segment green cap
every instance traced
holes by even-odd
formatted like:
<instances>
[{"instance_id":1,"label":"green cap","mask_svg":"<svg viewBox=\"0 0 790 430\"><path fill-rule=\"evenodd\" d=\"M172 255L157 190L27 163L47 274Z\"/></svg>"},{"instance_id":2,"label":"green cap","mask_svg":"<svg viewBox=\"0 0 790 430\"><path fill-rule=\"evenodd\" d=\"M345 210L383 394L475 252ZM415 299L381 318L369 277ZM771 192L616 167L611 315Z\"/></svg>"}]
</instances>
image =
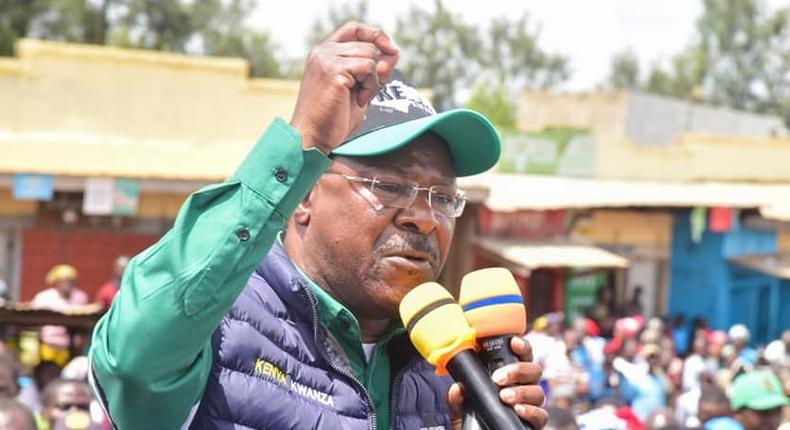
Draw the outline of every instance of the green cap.
<instances>
[{"instance_id":1,"label":"green cap","mask_svg":"<svg viewBox=\"0 0 790 430\"><path fill-rule=\"evenodd\" d=\"M776 375L769 371L755 371L738 376L734 381L730 398L730 405L733 410L737 410L743 408L748 408L754 410L768 410L787 405L790 401L783 393L782 386Z\"/></svg>"},{"instance_id":2,"label":"green cap","mask_svg":"<svg viewBox=\"0 0 790 430\"><path fill-rule=\"evenodd\" d=\"M362 123L346 142L334 150L331 154L353 157L366 157L382 155L401 148L429 130L441 137L446 143L453 158L454 169L457 176L467 176L484 172L496 164L500 155L500 141L498 135L489 120L479 113L468 109L458 109L437 113L424 96L396 70L390 80L371 102Z\"/></svg>"}]
</instances>

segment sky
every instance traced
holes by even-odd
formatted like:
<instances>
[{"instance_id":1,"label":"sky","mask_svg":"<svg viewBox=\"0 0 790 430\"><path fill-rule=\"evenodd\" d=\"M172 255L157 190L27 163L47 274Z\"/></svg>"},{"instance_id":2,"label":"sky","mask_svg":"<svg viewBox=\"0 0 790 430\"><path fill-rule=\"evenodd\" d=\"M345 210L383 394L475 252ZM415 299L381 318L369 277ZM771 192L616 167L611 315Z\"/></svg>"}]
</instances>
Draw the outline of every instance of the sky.
<instances>
[{"instance_id":1,"label":"sky","mask_svg":"<svg viewBox=\"0 0 790 430\"><path fill-rule=\"evenodd\" d=\"M573 91L592 90L607 77L612 56L629 47L633 48L639 58L643 74L654 62L668 62L671 56L690 44L696 19L702 12L701 0L528 0L444 0L445 7L461 16L465 22L485 27L492 18L502 16L515 18L528 11L534 24L539 24L541 29L539 45L547 51L566 55L570 59L572 78L557 88L564 90ZM285 56L292 58L302 58L305 54L305 40L315 20L326 17L331 4L340 5L342 1L330 1L288 0L284 3L258 0L258 7L249 20L254 26L269 31ZM405 16L411 5L418 3L412 0L369 0L369 20L393 34L397 16ZM422 0L423 8L433 7L433 2Z\"/></svg>"}]
</instances>

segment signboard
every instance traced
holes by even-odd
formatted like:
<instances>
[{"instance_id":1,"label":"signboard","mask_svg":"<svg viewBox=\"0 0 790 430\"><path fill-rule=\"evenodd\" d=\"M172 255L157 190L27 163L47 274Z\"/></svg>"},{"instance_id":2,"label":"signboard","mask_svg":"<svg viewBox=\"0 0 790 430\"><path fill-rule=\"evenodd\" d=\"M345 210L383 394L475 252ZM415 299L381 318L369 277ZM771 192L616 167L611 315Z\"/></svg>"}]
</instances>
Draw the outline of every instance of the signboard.
<instances>
[{"instance_id":1,"label":"signboard","mask_svg":"<svg viewBox=\"0 0 790 430\"><path fill-rule=\"evenodd\" d=\"M504 173L516 173L550 175L582 177L595 177L595 142L592 136L585 130L569 128L548 128L541 132L534 133L520 132L504 134L502 139L503 143L502 154L497 170Z\"/></svg>"},{"instance_id":2,"label":"signboard","mask_svg":"<svg viewBox=\"0 0 790 430\"><path fill-rule=\"evenodd\" d=\"M606 274L602 271L580 271L572 269L568 269L565 284L565 309L566 321L571 322L579 317L584 316L584 310L591 307L595 304L598 290L604 286L606 282Z\"/></svg>"},{"instance_id":3,"label":"signboard","mask_svg":"<svg viewBox=\"0 0 790 430\"><path fill-rule=\"evenodd\" d=\"M51 175L23 174L15 174L13 178L13 197L18 200L29 200L48 201L52 200L54 192L53 183L53 179Z\"/></svg>"},{"instance_id":4,"label":"signboard","mask_svg":"<svg viewBox=\"0 0 790 430\"><path fill-rule=\"evenodd\" d=\"M139 195L139 185L137 181L125 179L95 178L87 178L85 185L85 190L83 202L83 213L87 215L132 215L136 214Z\"/></svg>"},{"instance_id":5,"label":"signboard","mask_svg":"<svg viewBox=\"0 0 790 430\"><path fill-rule=\"evenodd\" d=\"M114 183L113 204L113 209L112 213L115 215L131 216L137 214L137 209L139 197L139 184L136 180L122 179L116 179Z\"/></svg>"},{"instance_id":6,"label":"signboard","mask_svg":"<svg viewBox=\"0 0 790 430\"><path fill-rule=\"evenodd\" d=\"M568 224L568 212L564 210L524 210L512 212L496 212L484 207L479 212L479 233L484 236L490 236L505 237L515 239L539 239L565 235Z\"/></svg>"}]
</instances>

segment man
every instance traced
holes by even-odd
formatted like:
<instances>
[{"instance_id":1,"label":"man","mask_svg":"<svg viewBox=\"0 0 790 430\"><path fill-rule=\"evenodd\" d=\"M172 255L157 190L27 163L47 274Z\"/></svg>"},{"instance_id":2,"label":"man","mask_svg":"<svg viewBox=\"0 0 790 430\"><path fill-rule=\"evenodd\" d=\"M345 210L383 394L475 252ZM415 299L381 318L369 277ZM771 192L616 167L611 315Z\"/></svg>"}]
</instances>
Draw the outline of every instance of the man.
<instances>
[{"instance_id":1,"label":"man","mask_svg":"<svg viewBox=\"0 0 790 430\"><path fill-rule=\"evenodd\" d=\"M737 376L733 382L730 398L730 405L734 413L734 418L747 430L756 430L777 429L781 423L781 417L782 407L789 403L788 399L784 394L778 378L771 371L754 371Z\"/></svg>"},{"instance_id":2,"label":"man","mask_svg":"<svg viewBox=\"0 0 790 430\"><path fill-rule=\"evenodd\" d=\"M698 403L698 418L697 423L700 425L693 425L685 424L690 428L702 427L706 430L744 430L740 423L731 417L729 400L724 390L714 384L706 384L701 393ZM680 405L680 398L678 402Z\"/></svg>"},{"instance_id":3,"label":"man","mask_svg":"<svg viewBox=\"0 0 790 430\"><path fill-rule=\"evenodd\" d=\"M197 192L186 201L171 231L150 249L132 259L113 304L97 326L91 353L92 377L115 425L122 429L228 429L237 428L282 429L382 429L461 428L462 388L439 376L415 352L396 320L399 301L416 285L436 278L447 256L455 222L465 202L456 190L455 177L486 171L498 159L499 143L493 128L478 114L463 110L438 114L400 75L392 75L399 51L379 28L349 22L309 54L291 125L276 119L230 180ZM501 369L494 377L504 402L539 429L547 420L539 385L540 367L523 361ZM529 346L518 338L511 345L518 355L529 359Z\"/></svg>"},{"instance_id":4,"label":"man","mask_svg":"<svg viewBox=\"0 0 790 430\"><path fill-rule=\"evenodd\" d=\"M64 264L59 264L50 269L46 276L46 283L51 287L36 294L32 302L32 306L37 309L45 309L62 312L78 308L87 304L88 300L87 294L75 286L78 275L77 270L72 266ZM62 367L67 363L70 357L69 349L70 343L70 338L66 327L46 325L41 328L41 345L40 352L42 361L51 361Z\"/></svg>"},{"instance_id":5,"label":"man","mask_svg":"<svg viewBox=\"0 0 790 430\"><path fill-rule=\"evenodd\" d=\"M11 398L4 398L0 400L0 430L37 430L36 422L30 410L23 404Z\"/></svg>"},{"instance_id":6,"label":"man","mask_svg":"<svg viewBox=\"0 0 790 430\"><path fill-rule=\"evenodd\" d=\"M89 413L90 405L92 398L89 386L84 382L75 380L61 379L56 379L49 383L43 393L41 417L41 427L48 429L54 429L59 426L71 416L86 416L90 423Z\"/></svg>"},{"instance_id":7,"label":"man","mask_svg":"<svg viewBox=\"0 0 790 430\"><path fill-rule=\"evenodd\" d=\"M750 339L750 331L744 324L735 324L729 329L728 334L731 342L735 348L737 359L742 365L750 366L754 365L757 360L757 351L754 349L748 346Z\"/></svg>"},{"instance_id":8,"label":"man","mask_svg":"<svg viewBox=\"0 0 790 430\"><path fill-rule=\"evenodd\" d=\"M129 257L124 255L117 257L113 265L113 274L112 278L102 285L97 291L94 302L100 305L102 310L105 311L109 308L119 288L124 271L129 261Z\"/></svg>"}]
</instances>

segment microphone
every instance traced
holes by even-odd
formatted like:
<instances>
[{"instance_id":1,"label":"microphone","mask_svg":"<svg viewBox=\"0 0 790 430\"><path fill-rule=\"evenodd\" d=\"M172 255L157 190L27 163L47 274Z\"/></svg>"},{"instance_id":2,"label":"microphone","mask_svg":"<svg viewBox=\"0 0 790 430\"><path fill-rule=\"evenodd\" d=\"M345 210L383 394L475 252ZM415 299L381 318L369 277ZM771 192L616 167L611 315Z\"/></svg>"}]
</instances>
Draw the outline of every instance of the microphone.
<instances>
[{"instance_id":1,"label":"microphone","mask_svg":"<svg viewBox=\"0 0 790 430\"><path fill-rule=\"evenodd\" d=\"M437 375L450 374L456 381L463 384L465 401L472 408L479 418L482 425L489 430L504 430L523 429L523 423L516 414L514 410L500 401L499 390L479 361L474 352L477 347L475 330L469 326L460 307L447 290L437 283L429 282L417 286L404 297L399 307L400 316L410 336L412 342L421 355L430 363L435 366Z\"/></svg>"},{"instance_id":2,"label":"microphone","mask_svg":"<svg viewBox=\"0 0 790 430\"><path fill-rule=\"evenodd\" d=\"M463 309L467 322L476 330L478 342L481 347L479 353L484 365L492 375L496 369L511 363L518 362L519 358L510 350L510 337L522 335L526 330L526 313L521 292L511 273L505 268L488 268L471 272L464 276L460 289L459 302Z\"/></svg>"},{"instance_id":3,"label":"microphone","mask_svg":"<svg viewBox=\"0 0 790 430\"><path fill-rule=\"evenodd\" d=\"M510 347L511 337L523 334L526 330L526 313L521 292L511 273L503 268L488 268L471 272L464 276L460 289L459 302L463 309L466 320L476 330L478 343L481 347L478 353L484 367L491 376L496 370L508 364L520 361L519 357L513 353ZM466 416L464 424L466 428L474 429L476 417ZM524 428L533 428L527 423L523 423Z\"/></svg>"}]
</instances>

